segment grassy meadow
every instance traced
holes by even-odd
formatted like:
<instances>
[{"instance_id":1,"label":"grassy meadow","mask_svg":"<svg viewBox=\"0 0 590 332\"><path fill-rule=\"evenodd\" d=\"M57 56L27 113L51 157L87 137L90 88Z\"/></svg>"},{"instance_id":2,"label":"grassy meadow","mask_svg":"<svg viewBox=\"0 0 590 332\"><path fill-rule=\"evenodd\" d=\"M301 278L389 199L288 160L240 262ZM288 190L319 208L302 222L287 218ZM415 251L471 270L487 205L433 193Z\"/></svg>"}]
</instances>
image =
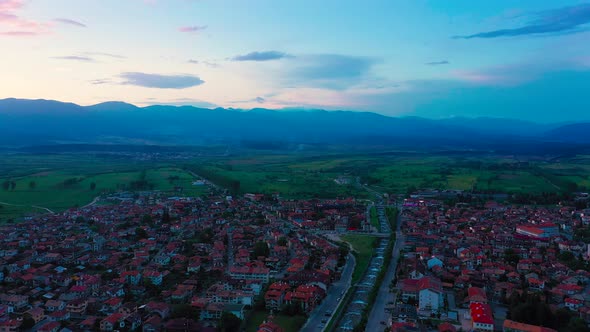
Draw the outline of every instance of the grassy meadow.
<instances>
[{"instance_id":1,"label":"grassy meadow","mask_svg":"<svg viewBox=\"0 0 590 332\"><path fill-rule=\"evenodd\" d=\"M136 158L78 154L22 154L0 155L0 183L7 181L14 182L14 188L0 190L0 209L0 220L32 213L44 212L43 208L59 211L75 206L84 206L101 193L128 189L143 176L152 189L170 192L177 186L184 187L184 195L200 195L207 189L190 185L195 178L187 171L192 171L237 194L252 193L279 194L286 198L324 198L345 197L370 198L369 194L358 183L367 184L378 191L401 195L419 188L444 189L456 189L488 193L531 193L585 191L590 189L590 156L583 155L561 159L544 160L539 158L523 161L513 156L455 155L412 153L352 154L336 153L316 154L257 154L241 156L195 157L183 160L143 160ZM338 183L335 179L347 179Z\"/></svg>"},{"instance_id":2,"label":"grassy meadow","mask_svg":"<svg viewBox=\"0 0 590 332\"><path fill-rule=\"evenodd\" d=\"M0 221L10 219L32 213L42 213L50 211L58 212L73 207L86 205L99 195L120 190L133 190L133 184L143 179L146 185L135 189L150 189L173 193L176 187L183 187L183 195L195 196L202 195L207 188L191 185L195 178L188 172L176 167L167 167L147 168L149 165L135 165L131 163L107 163L103 160L94 160L83 157L74 160L60 156L46 156L42 158L38 156L17 157L13 159L7 158L8 162L3 164L0 176L0 182L4 185L0 189ZM4 186L5 182L11 182L8 188ZM61 168L64 163L68 164Z\"/></svg>"},{"instance_id":3,"label":"grassy meadow","mask_svg":"<svg viewBox=\"0 0 590 332\"><path fill-rule=\"evenodd\" d=\"M350 234L348 235L341 236L341 239L351 245L355 253L356 263L352 276L352 280L351 282L353 285L358 282L362 278L370 263L371 258L373 254L374 249L378 239L374 236L366 235Z\"/></svg>"}]
</instances>

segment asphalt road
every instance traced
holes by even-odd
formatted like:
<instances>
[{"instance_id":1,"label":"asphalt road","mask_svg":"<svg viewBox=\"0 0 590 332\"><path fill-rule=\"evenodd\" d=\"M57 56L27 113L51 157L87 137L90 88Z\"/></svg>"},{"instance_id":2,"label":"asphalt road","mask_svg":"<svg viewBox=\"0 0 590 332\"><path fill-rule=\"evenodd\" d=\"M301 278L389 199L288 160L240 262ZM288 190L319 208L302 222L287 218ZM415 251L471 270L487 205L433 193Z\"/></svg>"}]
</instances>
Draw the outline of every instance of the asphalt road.
<instances>
[{"instance_id":1,"label":"asphalt road","mask_svg":"<svg viewBox=\"0 0 590 332\"><path fill-rule=\"evenodd\" d=\"M388 302L394 301L394 294L389 291L389 286L394 278L398 260L400 256L400 251L404 244L404 239L401 230L401 225L402 221L400 212L398 216L396 234L396 241L394 245L391 261L385 276L381 285L376 299L371 312L368 318L368 322L365 331L370 332L379 331L383 331L386 326L380 322L384 322L389 325L389 313L384 312Z\"/></svg>"},{"instance_id":2,"label":"asphalt road","mask_svg":"<svg viewBox=\"0 0 590 332\"><path fill-rule=\"evenodd\" d=\"M306 323L300 331L305 332L317 332L322 331L327 323L322 323L322 319L328 321L331 317L325 317L325 312L329 311L334 314L344 294L351 285L352 272L356 263L353 255L349 254L342 272L341 278L332 284L328 290L328 294L323 300L311 313Z\"/></svg>"}]
</instances>

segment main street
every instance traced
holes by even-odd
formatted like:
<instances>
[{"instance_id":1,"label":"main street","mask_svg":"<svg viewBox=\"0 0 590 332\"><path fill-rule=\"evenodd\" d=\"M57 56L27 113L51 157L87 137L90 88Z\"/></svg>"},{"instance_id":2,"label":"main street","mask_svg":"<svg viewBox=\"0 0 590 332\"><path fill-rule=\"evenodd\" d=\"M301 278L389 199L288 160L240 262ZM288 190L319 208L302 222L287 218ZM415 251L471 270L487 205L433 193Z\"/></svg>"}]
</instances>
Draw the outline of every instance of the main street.
<instances>
[{"instance_id":1,"label":"main street","mask_svg":"<svg viewBox=\"0 0 590 332\"><path fill-rule=\"evenodd\" d=\"M401 231L402 218L401 219L401 209L397 219L396 238L393 250L392 258L387 271L380 287L372 309L368 318L368 322L365 331L370 332L379 331L383 331L386 326L381 322L389 323L389 314L385 310L388 303L394 301L394 295L391 293L389 288L391 283L394 278L397 268L397 264L400 256L401 248L403 248L404 242L403 234Z\"/></svg>"},{"instance_id":2,"label":"main street","mask_svg":"<svg viewBox=\"0 0 590 332\"><path fill-rule=\"evenodd\" d=\"M345 292L347 291L351 284L352 273L356 263L353 255L349 254L346 260L346 263L343 268L340 280L334 283L329 287L327 295L323 300L320 305L315 308L311 313L305 325L301 330L303 332L316 332L323 331L326 324L321 322L324 320L329 322L330 318L325 315L328 310L332 314L334 314Z\"/></svg>"}]
</instances>

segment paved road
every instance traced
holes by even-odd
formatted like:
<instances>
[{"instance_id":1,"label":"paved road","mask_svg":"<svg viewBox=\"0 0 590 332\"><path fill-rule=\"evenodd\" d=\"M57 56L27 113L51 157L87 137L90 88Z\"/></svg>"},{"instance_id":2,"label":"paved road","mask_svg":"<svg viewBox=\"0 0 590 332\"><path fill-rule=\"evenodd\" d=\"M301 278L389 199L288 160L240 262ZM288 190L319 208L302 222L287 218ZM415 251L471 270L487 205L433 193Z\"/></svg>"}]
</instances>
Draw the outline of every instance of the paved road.
<instances>
[{"instance_id":1,"label":"paved road","mask_svg":"<svg viewBox=\"0 0 590 332\"><path fill-rule=\"evenodd\" d=\"M396 240L393 250L392 258L385 276L381 285L376 299L371 312L369 316L367 325L365 331L369 332L380 331L384 330L385 325L381 324L383 321L389 324L389 314L385 310L388 302L394 301L394 294L389 291L389 287L394 277L401 249L403 247L404 241L403 235L401 231L401 226L402 220L400 211L397 221Z\"/></svg>"},{"instance_id":2,"label":"paved road","mask_svg":"<svg viewBox=\"0 0 590 332\"><path fill-rule=\"evenodd\" d=\"M303 332L316 332L323 331L326 324L321 322L324 320L329 321L330 317L325 317L325 312L330 311L333 315L342 299L343 295L351 285L352 272L356 263L353 255L349 254L347 258L346 263L343 269L341 277L339 281L333 283L329 289L326 297L311 313L306 323L300 331Z\"/></svg>"}]
</instances>

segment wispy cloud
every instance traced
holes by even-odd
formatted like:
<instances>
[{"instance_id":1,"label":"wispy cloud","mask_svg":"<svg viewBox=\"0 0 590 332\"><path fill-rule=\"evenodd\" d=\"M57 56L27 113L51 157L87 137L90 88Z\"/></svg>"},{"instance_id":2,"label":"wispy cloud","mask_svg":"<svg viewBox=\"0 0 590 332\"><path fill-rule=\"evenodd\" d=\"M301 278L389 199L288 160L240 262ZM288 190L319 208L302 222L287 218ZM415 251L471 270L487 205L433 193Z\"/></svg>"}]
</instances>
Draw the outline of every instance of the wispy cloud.
<instances>
[{"instance_id":1,"label":"wispy cloud","mask_svg":"<svg viewBox=\"0 0 590 332\"><path fill-rule=\"evenodd\" d=\"M19 37L31 37L39 35L39 33L32 31L2 31L1 33L0 31L0 35L4 36Z\"/></svg>"},{"instance_id":2,"label":"wispy cloud","mask_svg":"<svg viewBox=\"0 0 590 332\"><path fill-rule=\"evenodd\" d=\"M441 60L443 61L437 61L424 63L427 65L434 66L441 65L445 65L450 64L450 62L446 60Z\"/></svg>"},{"instance_id":3,"label":"wispy cloud","mask_svg":"<svg viewBox=\"0 0 590 332\"><path fill-rule=\"evenodd\" d=\"M110 53L102 52L84 52L85 55L92 56L98 56L111 58L122 59L126 59L127 57L122 55Z\"/></svg>"},{"instance_id":4,"label":"wispy cloud","mask_svg":"<svg viewBox=\"0 0 590 332\"><path fill-rule=\"evenodd\" d=\"M78 56L73 55L69 56L61 56L51 57L54 59L63 60L67 60L85 62L95 62L95 60L93 58L85 56Z\"/></svg>"},{"instance_id":5,"label":"wispy cloud","mask_svg":"<svg viewBox=\"0 0 590 332\"><path fill-rule=\"evenodd\" d=\"M450 79L470 83L475 85L498 86L502 86L507 87L519 85L529 81L537 79L545 73L550 68L560 68L564 69L572 66L568 64L548 62L538 63L517 63L506 65L496 66L472 70L456 70L451 73Z\"/></svg>"},{"instance_id":6,"label":"wispy cloud","mask_svg":"<svg viewBox=\"0 0 590 332\"><path fill-rule=\"evenodd\" d=\"M219 67L219 64L213 62L207 61L201 61L193 59L189 59L188 61L187 59L187 63L194 64L201 64L211 68L215 68Z\"/></svg>"},{"instance_id":7,"label":"wispy cloud","mask_svg":"<svg viewBox=\"0 0 590 332\"><path fill-rule=\"evenodd\" d=\"M96 85L109 84L113 83L111 79L97 79L89 81L91 84Z\"/></svg>"},{"instance_id":8,"label":"wispy cloud","mask_svg":"<svg viewBox=\"0 0 590 332\"><path fill-rule=\"evenodd\" d=\"M126 72L119 75L124 80L123 84L152 88L167 89L183 89L200 85L205 82L198 77L190 75L166 75L137 72Z\"/></svg>"},{"instance_id":9,"label":"wispy cloud","mask_svg":"<svg viewBox=\"0 0 590 332\"><path fill-rule=\"evenodd\" d=\"M580 5L564 7L550 10L543 11L532 14L529 23L521 27L502 29L460 36L454 36L453 38L469 39L476 38L488 38L507 37L539 34L572 33L584 31L584 26L590 22L590 3L580 4Z\"/></svg>"},{"instance_id":10,"label":"wispy cloud","mask_svg":"<svg viewBox=\"0 0 590 332\"><path fill-rule=\"evenodd\" d=\"M63 18L57 18L53 21L60 23L74 26L79 27L85 28L88 26L84 24L78 21L76 21L71 19Z\"/></svg>"},{"instance_id":11,"label":"wispy cloud","mask_svg":"<svg viewBox=\"0 0 590 332\"><path fill-rule=\"evenodd\" d=\"M179 28L179 31L185 33L196 33L201 31L207 29L207 26L205 25L203 26L184 26Z\"/></svg>"},{"instance_id":12,"label":"wispy cloud","mask_svg":"<svg viewBox=\"0 0 590 332\"><path fill-rule=\"evenodd\" d=\"M276 60L293 56L287 54L287 53L276 51L264 51L260 52L256 51L246 54L242 55L238 55L232 58L233 61L265 61Z\"/></svg>"}]
</instances>

